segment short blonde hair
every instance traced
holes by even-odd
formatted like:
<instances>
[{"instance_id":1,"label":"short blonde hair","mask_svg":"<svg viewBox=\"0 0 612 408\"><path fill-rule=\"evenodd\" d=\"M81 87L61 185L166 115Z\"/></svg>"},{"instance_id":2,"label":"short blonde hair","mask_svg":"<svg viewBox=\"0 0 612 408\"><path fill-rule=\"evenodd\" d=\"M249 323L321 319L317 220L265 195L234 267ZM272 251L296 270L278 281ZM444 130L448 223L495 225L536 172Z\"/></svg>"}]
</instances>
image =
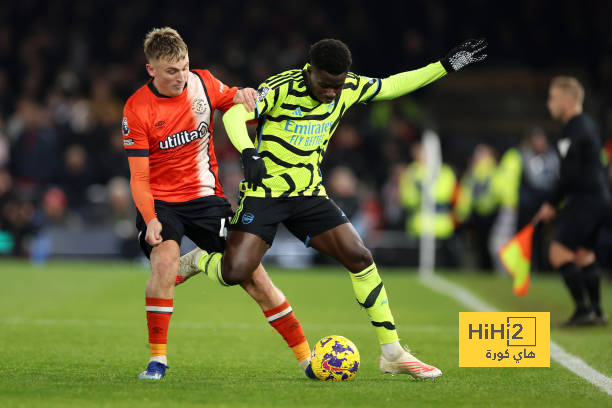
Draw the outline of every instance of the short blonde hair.
<instances>
[{"instance_id":1,"label":"short blonde hair","mask_svg":"<svg viewBox=\"0 0 612 408\"><path fill-rule=\"evenodd\" d=\"M557 87L575 99L578 104L582 105L584 98L585 93L584 88L580 82L574 77L568 76L557 76L552 79L550 86L553 87Z\"/></svg>"},{"instance_id":2,"label":"short blonde hair","mask_svg":"<svg viewBox=\"0 0 612 408\"><path fill-rule=\"evenodd\" d=\"M168 27L161 28L156 28L150 31L146 36L144 42L144 50L145 56L148 62L158 60L162 58L172 62L178 61L184 58L188 52L187 46L179 34L175 29Z\"/></svg>"}]
</instances>

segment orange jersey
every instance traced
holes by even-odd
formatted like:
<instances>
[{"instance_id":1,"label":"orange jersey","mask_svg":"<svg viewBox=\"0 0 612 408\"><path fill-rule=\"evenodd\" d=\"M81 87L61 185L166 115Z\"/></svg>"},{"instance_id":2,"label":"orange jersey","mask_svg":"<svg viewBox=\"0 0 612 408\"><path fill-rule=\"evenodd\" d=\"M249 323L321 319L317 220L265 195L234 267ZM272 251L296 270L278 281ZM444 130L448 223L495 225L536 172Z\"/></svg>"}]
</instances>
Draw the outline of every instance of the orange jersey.
<instances>
[{"instance_id":1,"label":"orange jersey","mask_svg":"<svg viewBox=\"0 0 612 408\"><path fill-rule=\"evenodd\" d=\"M211 195L224 196L218 177L218 167L212 138L213 116L216 109L226 112L233 104L233 98L238 88L230 88L217 79L207 70L192 70L189 75L185 89L178 97L167 97L162 95L156 90L151 81L139 89L130 97L125 105L122 126L125 150L129 159L133 180L135 174L146 174L146 169L134 168L139 161L130 159L142 157L148 158L148 182L153 199L171 202L183 202ZM138 188L132 183L133 194L139 210L144 213L137 196L149 193ZM147 198L147 207L152 208L153 202Z\"/></svg>"}]
</instances>

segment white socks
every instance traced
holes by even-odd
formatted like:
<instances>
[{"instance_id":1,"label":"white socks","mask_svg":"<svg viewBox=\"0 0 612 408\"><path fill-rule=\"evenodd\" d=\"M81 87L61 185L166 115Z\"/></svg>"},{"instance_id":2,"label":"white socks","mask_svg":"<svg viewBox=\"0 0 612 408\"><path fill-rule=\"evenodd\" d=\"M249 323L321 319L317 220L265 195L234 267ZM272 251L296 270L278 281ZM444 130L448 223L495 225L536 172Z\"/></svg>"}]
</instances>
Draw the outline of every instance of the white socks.
<instances>
[{"instance_id":1,"label":"white socks","mask_svg":"<svg viewBox=\"0 0 612 408\"><path fill-rule=\"evenodd\" d=\"M398 340L392 343L381 344L381 348L383 356L387 361L394 361L401 356L404 351Z\"/></svg>"},{"instance_id":2,"label":"white socks","mask_svg":"<svg viewBox=\"0 0 612 408\"><path fill-rule=\"evenodd\" d=\"M150 362L155 361L163 364L167 366L167 356L155 356L150 358Z\"/></svg>"}]
</instances>

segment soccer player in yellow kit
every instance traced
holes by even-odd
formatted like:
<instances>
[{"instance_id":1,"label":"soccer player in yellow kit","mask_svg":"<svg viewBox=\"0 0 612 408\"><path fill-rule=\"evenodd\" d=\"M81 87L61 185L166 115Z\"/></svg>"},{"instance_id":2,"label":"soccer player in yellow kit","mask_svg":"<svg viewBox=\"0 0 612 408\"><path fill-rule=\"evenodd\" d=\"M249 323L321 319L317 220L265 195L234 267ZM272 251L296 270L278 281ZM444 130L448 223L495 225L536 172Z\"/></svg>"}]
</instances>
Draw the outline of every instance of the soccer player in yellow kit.
<instances>
[{"instance_id":1,"label":"soccer player in yellow kit","mask_svg":"<svg viewBox=\"0 0 612 408\"><path fill-rule=\"evenodd\" d=\"M393 99L413 91L465 66L485 58L486 43L483 39L466 41L455 48L442 60L416 70L400 73L384 79L364 77L349 71L352 61L351 53L343 42L333 39L323 39L310 48L310 61L301 69L293 69L271 77L258 87L257 109L249 114L240 104L229 109L223 118L230 140L240 152L246 180L240 184L241 200L231 223L225 254L217 253L203 254L197 261L198 266L213 280L223 285L239 284L249 277L273 242L277 227L281 222L305 244L337 260L348 269L358 303L366 309L381 345L380 369L384 373L404 373L420 379L435 378L443 374L438 368L421 362L400 345L398 336L384 286L370 252L340 208L327 196L320 172L320 165L332 134L348 109L356 103ZM259 118L256 148L249 137L245 122Z\"/></svg>"}]
</instances>

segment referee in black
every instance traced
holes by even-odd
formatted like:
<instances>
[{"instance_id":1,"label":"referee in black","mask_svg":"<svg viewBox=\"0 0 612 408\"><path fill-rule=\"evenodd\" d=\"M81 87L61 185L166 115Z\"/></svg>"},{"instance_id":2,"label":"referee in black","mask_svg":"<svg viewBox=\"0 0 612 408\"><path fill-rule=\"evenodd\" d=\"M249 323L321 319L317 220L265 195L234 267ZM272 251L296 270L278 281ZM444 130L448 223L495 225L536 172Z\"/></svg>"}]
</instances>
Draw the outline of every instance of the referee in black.
<instances>
[{"instance_id":1,"label":"referee in black","mask_svg":"<svg viewBox=\"0 0 612 408\"><path fill-rule=\"evenodd\" d=\"M594 249L599 231L610 211L611 194L603 165L600 158L602 144L595 122L583 112L584 88L576 78L565 76L559 76L552 79L549 89L547 106L553 119L561 121L564 125L561 137L558 141L557 148L561 162L559 183L549 201L543 204L535 217L547 222L556 217L559 204L565 203L560 212L555 236L549 251L549 259L552 266L560 271L575 304L575 312L563 326L606 325L608 320L601 308L600 297L601 274L597 267ZM587 292L589 302L585 301Z\"/></svg>"}]
</instances>

